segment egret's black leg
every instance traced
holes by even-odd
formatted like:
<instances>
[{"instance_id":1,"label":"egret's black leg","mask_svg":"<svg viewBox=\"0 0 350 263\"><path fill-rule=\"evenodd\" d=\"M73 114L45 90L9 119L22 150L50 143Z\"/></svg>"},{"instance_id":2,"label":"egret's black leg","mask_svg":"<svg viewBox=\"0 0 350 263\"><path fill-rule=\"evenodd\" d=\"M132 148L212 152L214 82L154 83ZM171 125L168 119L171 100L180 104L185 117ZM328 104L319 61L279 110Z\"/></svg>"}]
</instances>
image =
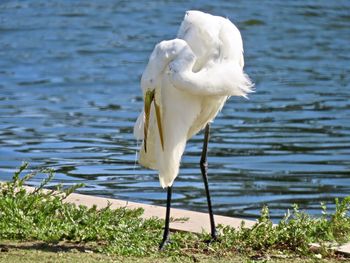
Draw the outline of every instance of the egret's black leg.
<instances>
[{"instance_id":1,"label":"egret's black leg","mask_svg":"<svg viewBox=\"0 0 350 263\"><path fill-rule=\"evenodd\" d=\"M163 238L162 242L160 243L159 250L163 250L168 242L169 242L169 232L170 214L171 202L172 190L172 186L168 187L167 188L167 204L166 211L165 224Z\"/></svg>"},{"instance_id":2,"label":"egret's black leg","mask_svg":"<svg viewBox=\"0 0 350 263\"><path fill-rule=\"evenodd\" d=\"M208 145L209 137L210 126L208 122L205 128L205 133L202 152L201 156L200 165L202 175L205 187L206 194L208 206L209 215L210 219L211 234L212 240L217 240L217 235L212 207L209 189L208 183L207 172L208 169L207 156Z\"/></svg>"}]
</instances>

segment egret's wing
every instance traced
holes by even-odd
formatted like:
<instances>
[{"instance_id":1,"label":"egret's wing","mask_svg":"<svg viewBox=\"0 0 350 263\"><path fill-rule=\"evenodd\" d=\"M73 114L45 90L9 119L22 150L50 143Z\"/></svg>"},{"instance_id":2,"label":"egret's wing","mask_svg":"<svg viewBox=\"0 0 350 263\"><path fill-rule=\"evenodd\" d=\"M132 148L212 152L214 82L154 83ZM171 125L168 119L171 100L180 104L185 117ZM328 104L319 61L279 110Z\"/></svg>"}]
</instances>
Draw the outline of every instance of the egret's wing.
<instances>
[{"instance_id":1,"label":"egret's wing","mask_svg":"<svg viewBox=\"0 0 350 263\"><path fill-rule=\"evenodd\" d=\"M245 96L250 92L253 85L249 78L243 71L244 62L243 55L243 45L241 35L239 31L235 25L227 19L197 11L187 11L178 33L178 37L186 41L188 45L193 52L196 59L193 64L192 69L184 66L190 59L189 55L184 59L176 59L170 64L171 72L171 81L175 87L184 91L203 96L209 95L230 96Z\"/></svg>"},{"instance_id":2,"label":"egret's wing","mask_svg":"<svg viewBox=\"0 0 350 263\"><path fill-rule=\"evenodd\" d=\"M188 71L190 70L185 71L178 68L179 65L177 65L175 60L171 68L172 70L170 75L172 84L177 88L192 94L204 96L208 95L233 96L241 96L246 97L248 92L252 92L253 85L250 79L243 71L239 63L224 62L222 63L213 63L208 67L204 68L198 72Z\"/></svg>"}]
</instances>

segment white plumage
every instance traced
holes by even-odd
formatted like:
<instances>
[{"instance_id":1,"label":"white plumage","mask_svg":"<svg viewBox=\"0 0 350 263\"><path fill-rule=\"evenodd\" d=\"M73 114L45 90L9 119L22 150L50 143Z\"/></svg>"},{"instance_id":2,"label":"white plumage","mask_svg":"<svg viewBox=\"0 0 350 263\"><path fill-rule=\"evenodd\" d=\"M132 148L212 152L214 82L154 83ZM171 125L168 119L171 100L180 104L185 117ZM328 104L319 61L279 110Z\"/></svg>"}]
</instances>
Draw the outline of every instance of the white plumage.
<instances>
[{"instance_id":1,"label":"white plumage","mask_svg":"<svg viewBox=\"0 0 350 263\"><path fill-rule=\"evenodd\" d=\"M171 186L179 171L180 161L186 145L186 141L205 127L207 123L212 121L223 106L229 96L241 96L246 97L247 93L251 92L252 83L248 77L243 71L244 64L242 39L239 30L227 19L197 11L187 11L176 39L161 42L155 46L141 80L141 87L145 101L145 108L137 119L134 129L135 138L144 140L140 150L139 163L148 168L158 170L160 183L163 188ZM148 115L146 107L147 100L150 104L150 110Z\"/></svg>"}]
</instances>

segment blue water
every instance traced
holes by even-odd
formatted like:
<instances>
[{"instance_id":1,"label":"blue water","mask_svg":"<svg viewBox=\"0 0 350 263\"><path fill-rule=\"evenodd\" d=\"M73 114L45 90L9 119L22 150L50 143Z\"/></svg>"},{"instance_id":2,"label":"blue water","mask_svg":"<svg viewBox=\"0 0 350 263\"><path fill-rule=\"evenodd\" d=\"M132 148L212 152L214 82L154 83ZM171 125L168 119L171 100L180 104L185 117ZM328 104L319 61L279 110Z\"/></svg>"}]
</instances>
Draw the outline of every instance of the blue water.
<instances>
[{"instance_id":1,"label":"blue water","mask_svg":"<svg viewBox=\"0 0 350 263\"><path fill-rule=\"evenodd\" d=\"M139 87L140 77L155 44L161 40L174 38L186 10L197 9L230 18L241 29L245 48L246 70L256 84L256 91L249 99L231 98L213 123L209 155L209 178L215 213L255 219L263 204L268 204L274 218L280 218L293 203L298 203L303 208L316 215L320 214L320 202L330 203L336 197L343 197L350 194L350 12L350 1L111 1L41 1L0 1L0 180L9 180L14 170L24 161L30 162L31 168L52 167L57 171L54 183L61 182L67 186L82 181L87 186L79 191L86 194L112 197L154 204L165 204L165 192L160 188L156 172L140 167L135 161L138 144L133 138L132 129L135 120L142 107L142 99ZM175 183L173 205L180 208L206 211L206 202L198 164L203 138L202 132L188 142L180 174ZM40 176L30 182L34 185L40 181Z\"/></svg>"}]
</instances>

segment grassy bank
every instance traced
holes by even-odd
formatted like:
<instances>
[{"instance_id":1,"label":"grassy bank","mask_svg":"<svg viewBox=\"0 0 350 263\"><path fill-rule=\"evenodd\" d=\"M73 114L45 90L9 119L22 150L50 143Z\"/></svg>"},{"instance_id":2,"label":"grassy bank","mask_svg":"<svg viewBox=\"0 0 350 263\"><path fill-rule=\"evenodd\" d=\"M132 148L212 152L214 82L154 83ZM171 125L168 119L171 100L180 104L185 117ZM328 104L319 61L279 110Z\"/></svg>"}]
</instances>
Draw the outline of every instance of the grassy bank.
<instances>
[{"instance_id":1,"label":"grassy bank","mask_svg":"<svg viewBox=\"0 0 350 263\"><path fill-rule=\"evenodd\" d=\"M26 263L39 262L62 263L67 262L84 263L107 262L140 263L174 262L191 262L214 263L240 263L244 262L251 263L259 262L294 263L313 263L318 262L337 263L347 261L343 258L331 258L319 259L319 257L308 257L296 255L297 254L285 255L277 252L261 257L252 257L242 254L232 254L225 256L217 256L201 254L194 254L190 257L167 257L158 253L145 257L128 256L128 257L118 255L101 253L94 253L90 251L85 252L76 247L61 245L54 245L45 243L31 242L13 243L15 242L5 242L8 249L4 252L0 252L0 263Z\"/></svg>"},{"instance_id":2,"label":"grassy bank","mask_svg":"<svg viewBox=\"0 0 350 263\"><path fill-rule=\"evenodd\" d=\"M37 174L33 172L22 176L21 173L28 167L25 163L14 175L12 181L1 184L0 199L0 262L34 262L25 260L32 258L38 261L63 262L77 257L87 262L109 261L136 262L196 261L211 262L239 262L259 260L268 260L272 262L310 262L326 258L327 262L346 260L335 253L325 244L348 242L350 237L350 219L349 214L350 198L346 198L341 201L335 199L336 209L333 214L328 213L325 206L321 205L323 216L319 218L312 217L301 211L295 206L277 226L273 226L269 216L268 208L264 207L256 225L252 228L246 228L243 224L239 230L228 227L220 226L220 240L208 245L205 241L210 237L206 234L172 233L171 238L172 242L163 253L158 253L158 245L161 239L163 220L155 218L149 219L142 219L142 209L131 210L123 208L113 209L109 207L99 210L95 207L90 208L64 203L64 199L81 185L76 186L66 189L59 187L54 191L44 191L45 186L52 180L53 174L52 170L40 171L46 173L47 177L34 192L28 193L24 187L25 182ZM309 244L316 242L322 245L321 249L315 253L310 250Z\"/></svg>"}]
</instances>

